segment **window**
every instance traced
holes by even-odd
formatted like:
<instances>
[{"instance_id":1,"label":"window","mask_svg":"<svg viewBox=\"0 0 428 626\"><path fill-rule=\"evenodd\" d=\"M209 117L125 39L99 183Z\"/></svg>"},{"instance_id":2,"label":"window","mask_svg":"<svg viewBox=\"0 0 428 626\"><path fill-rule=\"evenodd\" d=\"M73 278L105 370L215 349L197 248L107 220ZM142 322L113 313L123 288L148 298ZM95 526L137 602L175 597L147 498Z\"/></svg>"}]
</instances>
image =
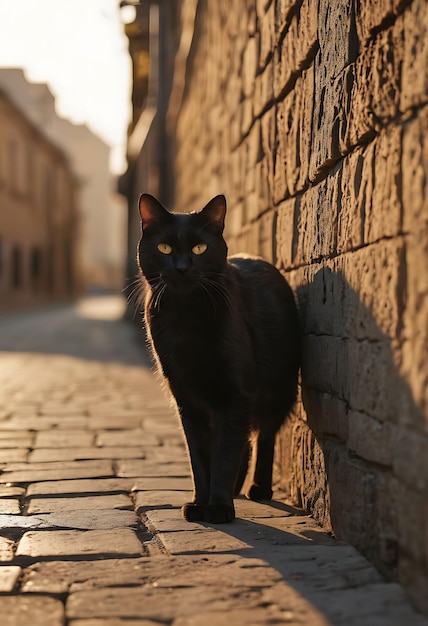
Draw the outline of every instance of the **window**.
<instances>
[{"instance_id":1,"label":"window","mask_svg":"<svg viewBox=\"0 0 428 626\"><path fill-rule=\"evenodd\" d=\"M18 289L22 287L22 253L18 246L14 246L12 250L12 263L11 267L12 271L12 285L14 289Z\"/></svg>"},{"instance_id":2,"label":"window","mask_svg":"<svg viewBox=\"0 0 428 626\"><path fill-rule=\"evenodd\" d=\"M39 287L41 279L42 263L42 253L39 247L34 247L31 252L30 259L30 271L31 283L34 289L36 289Z\"/></svg>"}]
</instances>

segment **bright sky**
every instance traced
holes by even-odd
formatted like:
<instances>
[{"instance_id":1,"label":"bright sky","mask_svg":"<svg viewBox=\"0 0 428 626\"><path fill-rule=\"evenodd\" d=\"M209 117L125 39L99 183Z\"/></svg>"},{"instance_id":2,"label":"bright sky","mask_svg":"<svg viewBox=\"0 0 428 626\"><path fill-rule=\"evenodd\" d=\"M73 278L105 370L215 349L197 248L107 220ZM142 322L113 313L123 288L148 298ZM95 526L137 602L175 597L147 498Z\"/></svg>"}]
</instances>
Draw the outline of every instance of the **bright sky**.
<instances>
[{"instance_id":1,"label":"bright sky","mask_svg":"<svg viewBox=\"0 0 428 626\"><path fill-rule=\"evenodd\" d=\"M119 12L119 0L0 0L0 67L24 67L28 79L35 82L46 82L56 98L57 113L75 123L84 123L112 147L111 164L113 173L119 173L125 169L124 157L127 127L130 110L131 66L128 51L128 41L124 34Z\"/></svg>"}]
</instances>

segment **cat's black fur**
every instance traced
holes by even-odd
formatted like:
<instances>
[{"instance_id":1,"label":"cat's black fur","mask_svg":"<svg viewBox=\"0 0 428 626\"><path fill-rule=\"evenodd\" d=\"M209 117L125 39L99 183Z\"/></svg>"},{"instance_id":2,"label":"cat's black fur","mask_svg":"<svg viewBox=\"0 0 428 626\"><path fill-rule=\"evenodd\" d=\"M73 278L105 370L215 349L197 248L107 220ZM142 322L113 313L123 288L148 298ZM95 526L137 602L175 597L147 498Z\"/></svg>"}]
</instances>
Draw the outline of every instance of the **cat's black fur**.
<instances>
[{"instance_id":1,"label":"cat's black fur","mask_svg":"<svg viewBox=\"0 0 428 626\"><path fill-rule=\"evenodd\" d=\"M292 290L276 268L263 260L244 256L227 257L227 247L222 235L226 208L225 196L217 196L199 213L168 213L153 196L142 194L139 204L143 230L138 253L140 270L148 286L145 307L146 327L155 357L176 401L187 442L194 482L194 501L183 506L182 511L187 521L203 520L215 523L231 522L235 516L233 497L240 491L247 471L251 439L257 439L257 458L253 481L247 494L250 499L271 499L272 466L275 435L295 402L299 362L299 323ZM197 255L193 250L199 244L207 245L206 251ZM158 244L167 244L167 253L159 251Z\"/></svg>"}]
</instances>

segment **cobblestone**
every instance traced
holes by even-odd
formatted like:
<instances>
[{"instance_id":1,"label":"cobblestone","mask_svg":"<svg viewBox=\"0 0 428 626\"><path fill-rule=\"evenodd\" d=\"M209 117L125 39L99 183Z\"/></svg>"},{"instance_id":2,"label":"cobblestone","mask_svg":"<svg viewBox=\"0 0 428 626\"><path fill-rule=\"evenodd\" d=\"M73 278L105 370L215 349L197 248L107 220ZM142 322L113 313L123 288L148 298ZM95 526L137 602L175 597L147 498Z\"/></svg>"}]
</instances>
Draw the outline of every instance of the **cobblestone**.
<instances>
[{"instance_id":1,"label":"cobblestone","mask_svg":"<svg viewBox=\"0 0 428 626\"><path fill-rule=\"evenodd\" d=\"M151 626L162 623L178 626L289 624L311 626L428 626L428 622L413 611L399 586L384 581L378 571L351 546L337 542L301 510L290 505L278 490L272 503L254 503L239 497L236 501L237 520L233 524L218 526L183 521L179 508L191 498L191 482L182 436L176 419L152 375L134 329L121 320L109 321L109 332L103 334L108 344L95 347L83 321L72 308L51 312L22 315L0 327L0 347L11 349L10 336L14 336L22 352L0 352L0 380L5 411L0 420L0 450L32 450L25 462L2 459L0 467L0 604L1 626L122 626ZM56 320L54 333L42 333L43 320ZM68 329L66 347L61 341L63 325ZM18 335L25 330L26 342Z\"/></svg>"},{"instance_id":2,"label":"cobblestone","mask_svg":"<svg viewBox=\"0 0 428 626\"><path fill-rule=\"evenodd\" d=\"M64 607L61 601L48 597L29 596L19 595L17 596L6 596L0 597L0 614L2 617L2 626L27 626L31 623L32 626L63 626L64 622Z\"/></svg>"},{"instance_id":3,"label":"cobblestone","mask_svg":"<svg viewBox=\"0 0 428 626\"><path fill-rule=\"evenodd\" d=\"M17 566L0 566L0 592L5 593L12 592L21 574L21 567Z\"/></svg>"},{"instance_id":4,"label":"cobblestone","mask_svg":"<svg viewBox=\"0 0 428 626\"><path fill-rule=\"evenodd\" d=\"M14 499L10 498L2 498L0 501L0 514L20 514L20 505L19 500Z\"/></svg>"},{"instance_id":5,"label":"cobblestone","mask_svg":"<svg viewBox=\"0 0 428 626\"><path fill-rule=\"evenodd\" d=\"M40 558L73 556L80 558L90 555L107 558L112 555L139 556L143 553L143 548L134 531L126 529L116 529L114 530L93 530L83 531L65 530L45 531L41 532L33 531L26 532L20 541L15 556L42 557Z\"/></svg>"},{"instance_id":6,"label":"cobblestone","mask_svg":"<svg viewBox=\"0 0 428 626\"><path fill-rule=\"evenodd\" d=\"M30 499L27 512L29 514L33 514L81 510L114 509L133 509L132 502L129 497L123 494L116 494L114 495L86 496L79 496L56 498L34 498Z\"/></svg>"}]
</instances>

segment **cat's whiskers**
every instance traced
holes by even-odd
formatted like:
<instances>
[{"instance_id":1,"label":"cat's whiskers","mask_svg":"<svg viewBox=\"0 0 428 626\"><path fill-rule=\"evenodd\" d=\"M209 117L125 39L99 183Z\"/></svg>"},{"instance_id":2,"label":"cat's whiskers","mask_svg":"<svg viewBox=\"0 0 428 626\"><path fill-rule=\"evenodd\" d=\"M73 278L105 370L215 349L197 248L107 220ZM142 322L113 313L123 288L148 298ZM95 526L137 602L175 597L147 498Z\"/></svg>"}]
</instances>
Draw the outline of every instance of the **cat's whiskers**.
<instances>
[{"instance_id":1,"label":"cat's whiskers","mask_svg":"<svg viewBox=\"0 0 428 626\"><path fill-rule=\"evenodd\" d=\"M166 290L167 286L166 282L165 282L159 277L156 282L150 283L150 285L152 292L152 306L159 311L160 311L161 300Z\"/></svg>"},{"instance_id":2,"label":"cat's whiskers","mask_svg":"<svg viewBox=\"0 0 428 626\"><path fill-rule=\"evenodd\" d=\"M211 295L210 291L205 284L205 282L202 278L199 283L200 288L201 288L204 295L208 296L208 299L212 306L214 311L215 318L218 319L218 311L216 301L212 294Z\"/></svg>"},{"instance_id":3,"label":"cat's whiskers","mask_svg":"<svg viewBox=\"0 0 428 626\"><path fill-rule=\"evenodd\" d=\"M220 283L216 281L209 278L205 275L202 280L205 285L209 288L214 295L224 303L230 311L232 304L231 298L226 288Z\"/></svg>"},{"instance_id":4,"label":"cat's whiskers","mask_svg":"<svg viewBox=\"0 0 428 626\"><path fill-rule=\"evenodd\" d=\"M129 306L134 308L133 318L134 320L138 309L140 309L139 312L142 313L142 306L144 299L144 291L140 276L129 282L129 284L121 291L125 291L130 288L132 289L127 296L126 300Z\"/></svg>"},{"instance_id":5,"label":"cat's whiskers","mask_svg":"<svg viewBox=\"0 0 428 626\"><path fill-rule=\"evenodd\" d=\"M231 299L225 288L220 284L216 281L212 280L205 275L200 280L200 284L208 294L217 314L217 304L223 303L230 311L232 304Z\"/></svg>"}]
</instances>

